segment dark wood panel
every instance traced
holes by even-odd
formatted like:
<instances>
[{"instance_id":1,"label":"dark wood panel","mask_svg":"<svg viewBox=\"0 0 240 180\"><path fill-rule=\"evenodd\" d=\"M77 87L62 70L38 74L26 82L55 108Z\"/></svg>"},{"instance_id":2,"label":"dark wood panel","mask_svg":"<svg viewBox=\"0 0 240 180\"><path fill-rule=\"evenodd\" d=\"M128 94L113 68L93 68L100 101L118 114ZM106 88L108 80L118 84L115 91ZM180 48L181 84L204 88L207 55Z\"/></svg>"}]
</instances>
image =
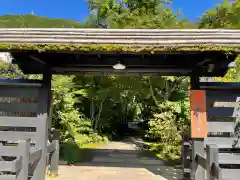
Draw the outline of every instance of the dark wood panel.
<instances>
[{"instance_id":1,"label":"dark wood panel","mask_svg":"<svg viewBox=\"0 0 240 180\"><path fill-rule=\"evenodd\" d=\"M240 93L238 91L234 91L228 90L230 91L213 90L208 90L206 93L207 107L212 106L214 102L236 102L237 98L240 97ZM240 105L238 102L238 106L240 107Z\"/></svg>"},{"instance_id":2,"label":"dark wood panel","mask_svg":"<svg viewBox=\"0 0 240 180\"><path fill-rule=\"evenodd\" d=\"M228 91L212 90L208 90L206 94L206 98L207 112L208 116L215 116L222 117L220 116L227 117L234 117L238 114L240 114L240 93L236 91Z\"/></svg>"},{"instance_id":3,"label":"dark wood panel","mask_svg":"<svg viewBox=\"0 0 240 180\"><path fill-rule=\"evenodd\" d=\"M209 116L208 114L207 121L210 122L236 122L236 117L232 117L232 116L229 117L225 116L227 117L217 116Z\"/></svg>"},{"instance_id":4,"label":"dark wood panel","mask_svg":"<svg viewBox=\"0 0 240 180\"><path fill-rule=\"evenodd\" d=\"M18 112L24 112L22 113L31 112L37 112L38 104L36 103L0 103L0 111L3 112L13 112L11 113Z\"/></svg>"},{"instance_id":5,"label":"dark wood panel","mask_svg":"<svg viewBox=\"0 0 240 180\"><path fill-rule=\"evenodd\" d=\"M24 98L37 98L38 96L38 92L39 92L37 87L25 87L9 86L1 86L0 97L0 101L1 103L1 98L11 97Z\"/></svg>"},{"instance_id":6,"label":"dark wood panel","mask_svg":"<svg viewBox=\"0 0 240 180\"><path fill-rule=\"evenodd\" d=\"M230 117L236 117L237 115L234 110L236 109L232 108L207 108L207 112L208 116L215 116Z\"/></svg>"}]
</instances>

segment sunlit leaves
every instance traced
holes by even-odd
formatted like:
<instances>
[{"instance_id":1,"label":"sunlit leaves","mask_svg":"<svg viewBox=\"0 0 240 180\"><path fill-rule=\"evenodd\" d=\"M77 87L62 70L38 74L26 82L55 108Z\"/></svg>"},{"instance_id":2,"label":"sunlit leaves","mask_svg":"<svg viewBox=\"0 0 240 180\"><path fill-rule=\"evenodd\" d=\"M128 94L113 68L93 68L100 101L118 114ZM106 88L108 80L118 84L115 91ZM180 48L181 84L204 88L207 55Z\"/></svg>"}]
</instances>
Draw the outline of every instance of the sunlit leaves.
<instances>
[{"instance_id":1,"label":"sunlit leaves","mask_svg":"<svg viewBox=\"0 0 240 180\"><path fill-rule=\"evenodd\" d=\"M236 0L233 2L227 1L229 0L225 0L215 8L206 11L201 20L200 27L201 28L224 28L239 29L240 27L240 23L239 19L240 15L240 0Z\"/></svg>"}]
</instances>

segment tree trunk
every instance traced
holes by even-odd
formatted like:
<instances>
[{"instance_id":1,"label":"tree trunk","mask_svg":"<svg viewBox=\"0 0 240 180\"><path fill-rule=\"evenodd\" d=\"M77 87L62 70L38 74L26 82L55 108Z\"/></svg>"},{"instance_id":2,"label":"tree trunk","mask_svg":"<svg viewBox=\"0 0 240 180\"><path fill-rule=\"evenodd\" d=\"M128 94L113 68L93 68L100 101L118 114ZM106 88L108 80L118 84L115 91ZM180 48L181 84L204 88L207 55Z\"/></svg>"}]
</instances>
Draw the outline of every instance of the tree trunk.
<instances>
[{"instance_id":1,"label":"tree trunk","mask_svg":"<svg viewBox=\"0 0 240 180\"><path fill-rule=\"evenodd\" d=\"M98 129L98 125L100 118L103 106L103 104L105 100L105 98L101 101L98 114L96 120L95 118L94 130L97 130Z\"/></svg>"}]
</instances>

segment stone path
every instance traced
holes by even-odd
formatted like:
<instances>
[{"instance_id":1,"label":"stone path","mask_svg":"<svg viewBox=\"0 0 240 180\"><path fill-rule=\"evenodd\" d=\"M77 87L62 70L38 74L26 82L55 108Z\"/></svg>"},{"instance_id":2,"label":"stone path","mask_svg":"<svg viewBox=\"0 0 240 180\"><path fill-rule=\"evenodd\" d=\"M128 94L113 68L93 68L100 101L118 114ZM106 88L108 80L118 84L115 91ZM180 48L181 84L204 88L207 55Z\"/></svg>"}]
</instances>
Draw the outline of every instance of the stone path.
<instances>
[{"instance_id":1,"label":"stone path","mask_svg":"<svg viewBox=\"0 0 240 180\"><path fill-rule=\"evenodd\" d=\"M158 160L154 157L146 157L140 156L137 149L133 143L127 142L123 143L119 142L111 142L101 147L97 150L95 155L90 162L80 164L76 166L66 166L62 165L60 166L59 175L55 180L114 180L167 180L179 180L181 176L180 171L173 168L165 165L162 161ZM49 180L53 178L45 178Z\"/></svg>"}]
</instances>

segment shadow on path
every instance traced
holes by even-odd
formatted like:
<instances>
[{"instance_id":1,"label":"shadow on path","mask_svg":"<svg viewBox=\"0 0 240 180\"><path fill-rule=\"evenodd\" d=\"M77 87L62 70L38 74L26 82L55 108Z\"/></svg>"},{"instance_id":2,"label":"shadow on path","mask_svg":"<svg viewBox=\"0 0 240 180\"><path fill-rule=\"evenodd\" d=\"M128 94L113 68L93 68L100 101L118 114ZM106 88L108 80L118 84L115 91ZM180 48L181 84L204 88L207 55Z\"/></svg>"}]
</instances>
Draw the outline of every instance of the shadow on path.
<instances>
[{"instance_id":1,"label":"shadow on path","mask_svg":"<svg viewBox=\"0 0 240 180\"><path fill-rule=\"evenodd\" d=\"M105 145L104 145L98 149L79 149L79 153L83 156L82 162L74 164L74 166L97 167L109 167L125 168L123 169L129 168L133 170L138 168L145 169L155 175L157 180L158 179L178 180L182 179L182 171L181 167L173 165L166 164L166 161L161 160L154 156L150 156L147 154L140 152L138 147L134 144L130 142L111 142ZM137 177L134 178L138 179Z\"/></svg>"}]
</instances>

